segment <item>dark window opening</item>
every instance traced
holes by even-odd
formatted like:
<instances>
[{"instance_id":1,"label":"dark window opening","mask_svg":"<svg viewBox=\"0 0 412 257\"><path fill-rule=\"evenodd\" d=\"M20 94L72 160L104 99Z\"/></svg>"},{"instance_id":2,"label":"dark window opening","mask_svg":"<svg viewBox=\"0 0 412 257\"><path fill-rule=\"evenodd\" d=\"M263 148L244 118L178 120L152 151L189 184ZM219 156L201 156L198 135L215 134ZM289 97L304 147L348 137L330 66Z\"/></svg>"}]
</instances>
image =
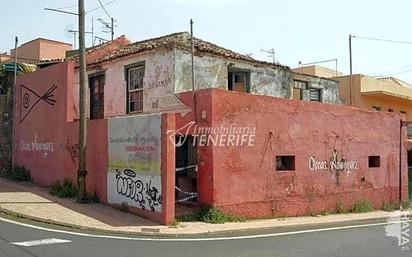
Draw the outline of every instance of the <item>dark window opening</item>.
<instances>
[{"instance_id":1,"label":"dark window opening","mask_svg":"<svg viewBox=\"0 0 412 257\"><path fill-rule=\"evenodd\" d=\"M194 136L180 136L176 138L176 150L175 154L176 176L175 184L176 188L175 196L176 202L181 203L192 203L197 201L197 175L198 171L197 166L197 154L196 145L194 145Z\"/></svg>"},{"instance_id":2,"label":"dark window opening","mask_svg":"<svg viewBox=\"0 0 412 257\"><path fill-rule=\"evenodd\" d=\"M89 80L90 96L90 118L91 120L96 119L103 119L104 117L104 90L105 78L104 74L100 74L98 75L94 75L90 76Z\"/></svg>"},{"instance_id":3,"label":"dark window opening","mask_svg":"<svg viewBox=\"0 0 412 257\"><path fill-rule=\"evenodd\" d=\"M388 111L389 112L394 112L394 109L389 108Z\"/></svg>"},{"instance_id":4,"label":"dark window opening","mask_svg":"<svg viewBox=\"0 0 412 257\"><path fill-rule=\"evenodd\" d=\"M303 98L303 90L306 90L308 86L308 83L304 81L294 80L293 91L293 99L298 100L302 100Z\"/></svg>"},{"instance_id":5,"label":"dark window opening","mask_svg":"<svg viewBox=\"0 0 412 257\"><path fill-rule=\"evenodd\" d=\"M322 95L322 90L317 88L310 88L310 101L314 101L321 102L322 100L321 101Z\"/></svg>"},{"instance_id":6,"label":"dark window opening","mask_svg":"<svg viewBox=\"0 0 412 257\"><path fill-rule=\"evenodd\" d=\"M369 168L380 167L380 156L369 156L368 159L368 164Z\"/></svg>"},{"instance_id":7,"label":"dark window opening","mask_svg":"<svg viewBox=\"0 0 412 257\"><path fill-rule=\"evenodd\" d=\"M228 90L232 91L243 92L247 92L248 94L250 87L250 73L248 72L241 72L229 71L228 74Z\"/></svg>"},{"instance_id":8,"label":"dark window opening","mask_svg":"<svg viewBox=\"0 0 412 257\"><path fill-rule=\"evenodd\" d=\"M295 156L276 156L276 170L279 171L294 171L295 169Z\"/></svg>"},{"instance_id":9,"label":"dark window opening","mask_svg":"<svg viewBox=\"0 0 412 257\"><path fill-rule=\"evenodd\" d=\"M138 66L127 69L127 111L129 113L139 112L143 112L143 85L144 73L145 65L140 65Z\"/></svg>"}]
</instances>

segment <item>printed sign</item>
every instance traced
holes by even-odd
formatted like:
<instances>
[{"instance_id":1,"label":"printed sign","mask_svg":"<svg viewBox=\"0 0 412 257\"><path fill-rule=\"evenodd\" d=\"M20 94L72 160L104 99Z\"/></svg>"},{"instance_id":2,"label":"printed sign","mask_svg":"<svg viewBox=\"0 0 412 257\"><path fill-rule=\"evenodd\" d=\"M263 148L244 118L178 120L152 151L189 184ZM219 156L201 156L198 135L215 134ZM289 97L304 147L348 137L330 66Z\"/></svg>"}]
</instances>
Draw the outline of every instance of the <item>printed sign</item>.
<instances>
[{"instance_id":1,"label":"printed sign","mask_svg":"<svg viewBox=\"0 0 412 257\"><path fill-rule=\"evenodd\" d=\"M161 211L161 178L160 174L161 148L161 120L160 115L140 115L109 119L108 124L108 178L107 182L108 198L109 203L125 204L139 208L159 212Z\"/></svg>"}]
</instances>

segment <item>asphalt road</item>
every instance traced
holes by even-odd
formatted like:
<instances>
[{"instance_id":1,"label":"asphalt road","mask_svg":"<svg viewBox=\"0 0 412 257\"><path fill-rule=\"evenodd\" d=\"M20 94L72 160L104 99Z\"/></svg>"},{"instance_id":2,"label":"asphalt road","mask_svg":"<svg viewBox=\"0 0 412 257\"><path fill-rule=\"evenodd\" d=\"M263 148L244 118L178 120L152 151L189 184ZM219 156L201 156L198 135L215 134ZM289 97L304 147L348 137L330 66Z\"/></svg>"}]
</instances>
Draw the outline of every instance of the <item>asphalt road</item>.
<instances>
[{"instance_id":1,"label":"asphalt road","mask_svg":"<svg viewBox=\"0 0 412 257\"><path fill-rule=\"evenodd\" d=\"M308 231L302 233L298 231L269 235L244 235L233 238L229 236L210 238L179 238L127 237L117 238L111 235L97 235L83 231L75 231L63 232L61 228L49 227L39 224L32 224L28 227L21 224L11 223L0 217L0 257L120 257L144 256L157 257L174 256L178 257L193 256L250 256L257 257L261 256L316 257L326 256L331 257L336 256L343 257L347 256L356 257L383 257L412 256L412 243L407 244L410 250L401 249L397 244L397 238L385 236L385 224L364 225L356 227ZM45 232L44 228L50 230Z\"/></svg>"}]
</instances>

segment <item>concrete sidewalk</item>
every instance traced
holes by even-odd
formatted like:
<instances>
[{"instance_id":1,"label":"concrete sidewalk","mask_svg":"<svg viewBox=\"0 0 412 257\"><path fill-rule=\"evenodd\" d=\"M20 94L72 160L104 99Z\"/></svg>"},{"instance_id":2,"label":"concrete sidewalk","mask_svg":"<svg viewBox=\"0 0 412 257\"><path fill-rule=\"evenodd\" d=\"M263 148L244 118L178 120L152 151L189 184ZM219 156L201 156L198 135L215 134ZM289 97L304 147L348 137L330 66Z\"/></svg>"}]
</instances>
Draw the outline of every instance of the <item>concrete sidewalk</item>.
<instances>
[{"instance_id":1,"label":"concrete sidewalk","mask_svg":"<svg viewBox=\"0 0 412 257\"><path fill-rule=\"evenodd\" d=\"M288 218L255 220L244 222L220 224L210 224L199 222L184 222L175 228L173 227L163 226L134 215L122 212L99 203L85 204L77 204L74 199L62 199L50 195L47 188L41 188L29 183L13 182L0 177L0 211L9 214L13 214L33 220L75 228L109 232L124 233L152 233L168 235L174 234L189 235L199 234L253 230L276 228L333 223L338 223L388 218L392 214L389 212L379 211L357 214L341 214L313 217L296 217ZM411 209L408 213L412 214Z\"/></svg>"}]
</instances>

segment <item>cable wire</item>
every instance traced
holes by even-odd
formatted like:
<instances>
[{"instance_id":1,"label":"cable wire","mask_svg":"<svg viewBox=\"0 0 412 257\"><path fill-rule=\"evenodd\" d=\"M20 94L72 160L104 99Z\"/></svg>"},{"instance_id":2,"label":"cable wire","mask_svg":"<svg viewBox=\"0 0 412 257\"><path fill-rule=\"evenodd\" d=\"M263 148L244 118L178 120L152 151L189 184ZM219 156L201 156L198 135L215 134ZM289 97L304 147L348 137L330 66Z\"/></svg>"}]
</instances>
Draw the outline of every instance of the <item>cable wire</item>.
<instances>
[{"instance_id":1,"label":"cable wire","mask_svg":"<svg viewBox=\"0 0 412 257\"><path fill-rule=\"evenodd\" d=\"M107 15L109 18L110 20L111 18L111 16L110 15L102 3L101 0L98 0L99 3L101 7Z\"/></svg>"},{"instance_id":2,"label":"cable wire","mask_svg":"<svg viewBox=\"0 0 412 257\"><path fill-rule=\"evenodd\" d=\"M403 41L388 39L378 38L368 37L358 36L352 35L353 38L356 38L366 40L380 41L385 42L393 43L408 44L412 44L412 42L410 41Z\"/></svg>"}]
</instances>

